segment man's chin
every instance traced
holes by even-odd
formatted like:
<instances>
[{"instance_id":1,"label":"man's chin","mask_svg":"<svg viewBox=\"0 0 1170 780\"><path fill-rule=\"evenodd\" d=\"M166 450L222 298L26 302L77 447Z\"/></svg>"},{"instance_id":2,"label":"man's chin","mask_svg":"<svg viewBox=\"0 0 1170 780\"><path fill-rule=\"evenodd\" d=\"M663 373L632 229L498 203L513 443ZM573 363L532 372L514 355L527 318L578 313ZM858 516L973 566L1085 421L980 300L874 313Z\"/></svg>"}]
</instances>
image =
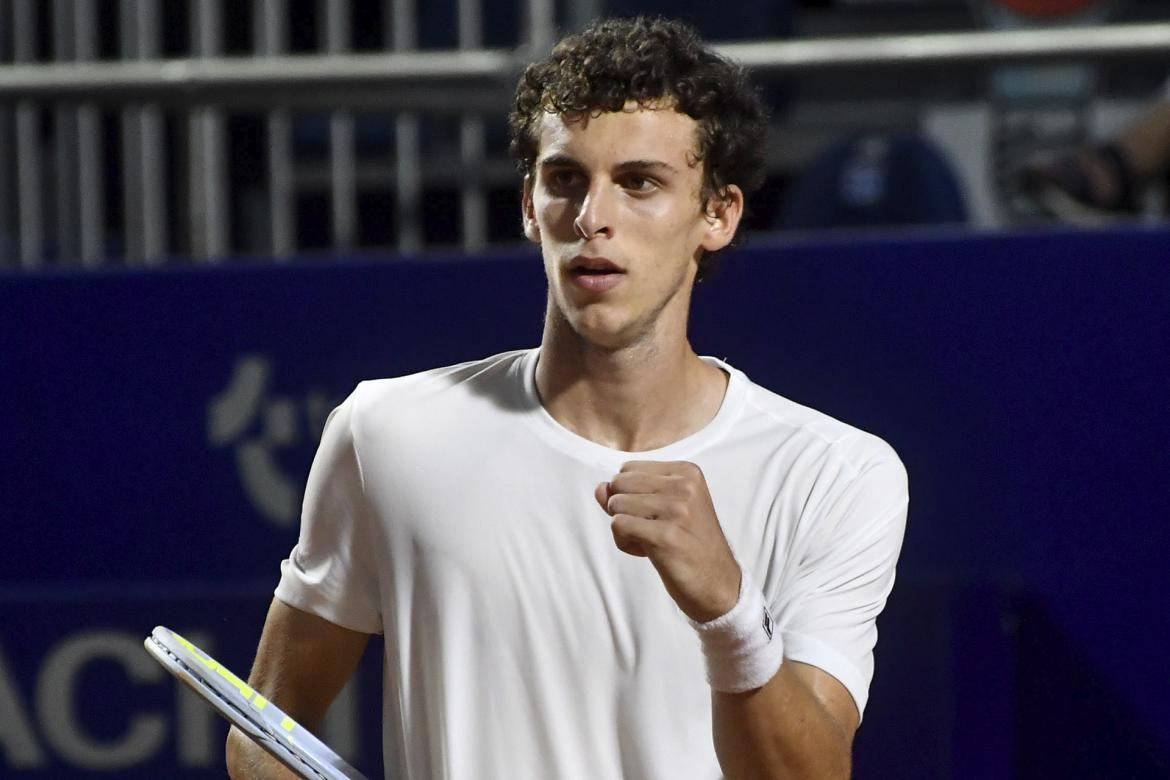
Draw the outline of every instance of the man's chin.
<instances>
[{"instance_id":1,"label":"man's chin","mask_svg":"<svg viewBox=\"0 0 1170 780\"><path fill-rule=\"evenodd\" d=\"M620 350L638 342L645 330L644 323L640 322L615 302L592 301L583 305L573 301L558 300L554 297L551 301L550 313L571 331L583 342L593 347L606 350Z\"/></svg>"},{"instance_id":2,"label":"man's chin","mask_svg":"<svg viewBox=\"0 0 1170 780\"><path fill-rule=\"evenodd\" d=\"M634 323L618 318L611 313L587 312L577 312L578 316L569 319L569 324L581 340L597 348L614 351L630 346L638 340L638 329Z\"/></svg>"}]
</instances>

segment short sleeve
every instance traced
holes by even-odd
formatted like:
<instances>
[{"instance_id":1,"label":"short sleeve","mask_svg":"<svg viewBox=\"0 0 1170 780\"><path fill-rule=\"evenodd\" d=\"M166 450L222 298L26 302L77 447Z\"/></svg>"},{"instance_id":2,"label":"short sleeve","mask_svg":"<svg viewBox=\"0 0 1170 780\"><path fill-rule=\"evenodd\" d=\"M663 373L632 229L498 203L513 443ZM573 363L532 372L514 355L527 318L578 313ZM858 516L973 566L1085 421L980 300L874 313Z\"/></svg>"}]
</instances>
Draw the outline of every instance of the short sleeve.
<instances>
[{"instance_id":1,"label":"short sleeve","mask_svg":"<svg viewBox=\"0 0 1170 780\"><path fill-rule=\"evenodd\" d=\"M371 518L365 496L360 464L354 443L351 418L354 400L352 395L329 415L306 485L298 542L281 565L281 578L275 592L277 598L289 605L316 615L344 627L367 633L380 633L382 629L375 562L371 537Z\"/></svg>"},{"instance_id":2,"label":"short sleeve","mask_svg":"<svg viewBox=\"0 0 1170 780\"><path fill-rule=\"evenodd\" d=\"M768 594L784 638L785 658L816 666L840 681L851 693L860 714L864 712L874 668L873 653L877 638L876 619L883 609L894 582L895 569L903 541L908 503L907 474L899 458L882 442L882 456L859 469L840 462L822 469L812 501L800 522L810 524L809 540L791 566L797 567L784 580L783 593Z\"/></svg>"}]
</instances>

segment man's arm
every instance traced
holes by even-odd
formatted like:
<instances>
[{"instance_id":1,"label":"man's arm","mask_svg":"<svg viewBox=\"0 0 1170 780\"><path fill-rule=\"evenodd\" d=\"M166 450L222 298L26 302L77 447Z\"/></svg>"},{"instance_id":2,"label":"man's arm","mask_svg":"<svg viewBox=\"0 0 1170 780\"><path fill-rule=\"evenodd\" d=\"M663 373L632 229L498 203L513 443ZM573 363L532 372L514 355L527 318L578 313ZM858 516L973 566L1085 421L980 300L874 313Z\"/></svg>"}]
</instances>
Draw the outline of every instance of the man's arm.
<instances>
[{"instance_id":1,"label":"man's arm","mask_svg":"<svg viewBox=\"0 0 1170 780\"><path fill-rule=\"evenodd\" d=\"M859 716L852 698L844 686L829 674L812 666L785 659L775 675L761 688L741 693L712 692L716 754L727 778L804 778L848 778L851 771L852 741L859 723Z\"/></svg>"},{"instance_id":2,"label":"man's arm","mask_svg":"<svg viewBox=\"0 0 1170 780\"><path fill-rule=\"evenodd\" d=\"M701 624L728 613L736 604L741 584L741 572L719 524L703 474L695 464L632 461L609 482L597 486L594 497L611 516L615 545L628 554L650 558L669 593L686 615ZM851 745L860 718L851 696L842 684L818 668L786 660L764 685L741 693L712 692L715 751L727 778L849 777L851 766Z\"/></svg>"},{"instance_id":3,"label":"man's arm","mask_svg":"<svg viewBox=\"0 0 1170 780\"><path fill-rule=\"evenodd\" d=\"M1170 91L1167 96L1157 101L1145 111L1117 138L1117 143L1124 151L1137 176L1144 181L1165 172L1170 165Z\"/></svg>"},{"instance_id":4,"label":"man's arm","mask_svg":"<svg viewBox=\"0 0 1170 780\"><path fill-rule=\"evenodd\" d=\"M310 731L318 730L330 705L353 673L369 639L369 635L339 626L324 619L287 605L278 599L273 599L266 619L254 664L248 682L255 689ZM229 733L226 749L228 771L231 778L296 778L294 774L249 738L232 727Z\"/></svg>"}]
</instances>

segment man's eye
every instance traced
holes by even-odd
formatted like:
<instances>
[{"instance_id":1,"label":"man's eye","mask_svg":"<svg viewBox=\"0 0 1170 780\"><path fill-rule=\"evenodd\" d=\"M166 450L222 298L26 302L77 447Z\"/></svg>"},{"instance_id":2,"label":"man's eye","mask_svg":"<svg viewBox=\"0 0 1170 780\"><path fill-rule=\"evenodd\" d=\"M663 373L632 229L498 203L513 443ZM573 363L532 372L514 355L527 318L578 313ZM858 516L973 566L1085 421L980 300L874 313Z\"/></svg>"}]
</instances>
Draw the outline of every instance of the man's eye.
<instances>
[{"instance_id":1,"label":"man's eye","mask_svg":"<svg viewBox=\"0 0 1170 780\"><path fill-rule=\"evenodd\" d=\"M624 184L627 189L635 191L647 191L653 188L654 184L649 178L642 176L634 175L626 178Z\"/></svg>"},{"instance_id":2,"label":"man's eye","mask_svg":"<svg viewBox=\"0 0 1170 780\"><path fill-rule=\"evenodd\" d=\"M553 172L550 176L550 184L557 188L566 188L572 186L578 182L578 173L570 170L560 170Z\"/></svg>"}]
</instances>

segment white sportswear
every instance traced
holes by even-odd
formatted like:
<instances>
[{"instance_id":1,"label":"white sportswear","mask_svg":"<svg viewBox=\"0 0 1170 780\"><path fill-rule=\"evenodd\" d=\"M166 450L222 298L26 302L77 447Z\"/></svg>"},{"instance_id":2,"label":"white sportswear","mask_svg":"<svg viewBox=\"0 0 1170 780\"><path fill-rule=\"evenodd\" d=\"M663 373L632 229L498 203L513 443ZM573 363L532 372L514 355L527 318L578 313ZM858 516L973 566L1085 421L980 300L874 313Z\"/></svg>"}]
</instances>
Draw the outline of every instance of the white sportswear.
<instances>
[{"instance_id":1,"label":"white sportswear","mask_svg":"<svg viewBox=\"0 0 1170 780\"><path fill-rule=\"evenodd\" d=\"M687 460L701 466L729 545L764 593L788 659L818 666L844 684L862 712L873 670L876 622L892 586L908 508L905 470L893 450L878 438L771 393L722 361L704 358L730 375L722 406L705 428L664 448L635 453L612 450L565 430L542 408L535 386L535 348L400 378L363 382L329 418L308 482L299 541L281 567L278 599L347 628L385 635L383 750L388 778L716 778L722 775L713 748L710 697L699 639L648 561L619 552L592 491L629 460Z\"/></svg>"}]
</instances>

